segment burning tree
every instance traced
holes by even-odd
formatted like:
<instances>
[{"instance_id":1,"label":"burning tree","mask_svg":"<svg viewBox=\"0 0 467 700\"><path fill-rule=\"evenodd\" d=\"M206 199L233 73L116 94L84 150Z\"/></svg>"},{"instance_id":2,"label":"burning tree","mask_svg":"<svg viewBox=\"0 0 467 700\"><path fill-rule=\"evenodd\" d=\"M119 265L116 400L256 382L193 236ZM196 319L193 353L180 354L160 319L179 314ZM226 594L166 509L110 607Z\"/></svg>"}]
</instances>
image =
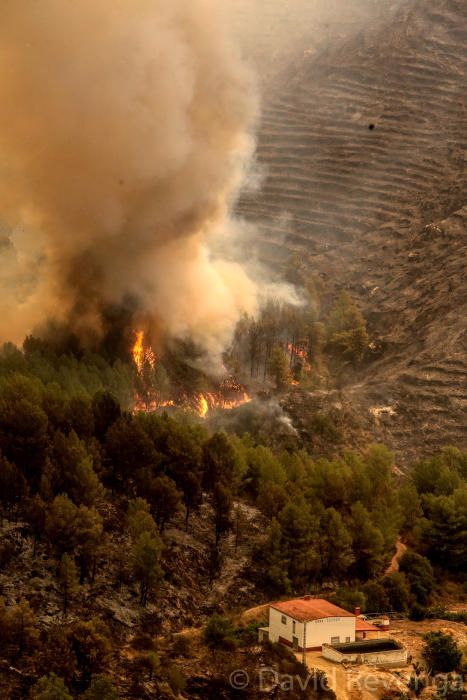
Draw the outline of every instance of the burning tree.
<instances>
[{"instance_id":1,"label":"burning tree","mask_svg":"<svg viewBox=\"0 0 467 700\"><path fill-rule=\"evenodd\" d=\"M184 362L175 351L166 354L173 377L172 382L164 367L146 341L144 331L137 331L132 351L135 370L135 409L142 411L154 411L162 408L175 407L194 410L201 418L205 418L212 409L230 410L251 400L244 386L238 383L233 376L225 377L222 382L207 388L210 383L205 374Z\"/></svg>"}]
</instances>

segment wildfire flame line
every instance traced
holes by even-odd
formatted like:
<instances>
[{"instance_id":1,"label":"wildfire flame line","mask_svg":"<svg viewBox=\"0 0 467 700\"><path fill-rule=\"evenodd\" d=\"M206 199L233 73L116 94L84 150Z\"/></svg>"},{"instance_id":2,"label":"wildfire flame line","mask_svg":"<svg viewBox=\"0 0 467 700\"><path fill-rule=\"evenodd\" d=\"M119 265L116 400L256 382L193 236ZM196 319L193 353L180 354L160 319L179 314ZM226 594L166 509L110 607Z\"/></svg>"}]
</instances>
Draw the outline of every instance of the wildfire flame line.
<instances>
[{"instance_id":1,"label":"wildfire flame line","mask_svg":"<svg viewBox=\"0 0 467 700\"><path fill-rule=\"evenodd\" d=\"M236 408L252 400L244 388L232 377L228 377L222 383L219 392L197 393L191 396L184 394L176 401L172 399L167 400L151 397L144 399L136 392L135 403L135 411L153 412L166 407L176 407L195 410L201 418L206 418L209 412L216 409L229 410ZM138 329L135 333L135 340L132 350L132 357L139 377L143 378L145 366L149 365L154 370L156 366L157 359L151 348L145 345L145 332Z\"/></svg>"}]
</instances>

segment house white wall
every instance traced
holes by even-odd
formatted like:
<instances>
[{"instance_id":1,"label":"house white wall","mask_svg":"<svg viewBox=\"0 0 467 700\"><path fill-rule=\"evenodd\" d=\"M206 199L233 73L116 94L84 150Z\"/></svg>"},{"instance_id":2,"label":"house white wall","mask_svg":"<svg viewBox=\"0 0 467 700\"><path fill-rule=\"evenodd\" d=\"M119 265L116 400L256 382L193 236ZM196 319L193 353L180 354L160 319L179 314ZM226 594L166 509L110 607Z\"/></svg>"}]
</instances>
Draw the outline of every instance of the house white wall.
<instances>
[{"instance_id":1,"label":"house white wall","mask_svg":"<svg viewBox=\"0 0 467 700\"><path fill-rule=\"evenodd\" d=\"M312 621L306 623L306 630L304 623L294 620L289 616L271 607L269 607L269 639L273 642L278 642L282 639L292 645L295 636L298 640L298 645L301 650L305 641L305 649L320 647L324 644L330 644L336 642L343 643L347 641L355 642L355 627L356 621L355 617L338 617ZM306 636L304 641L305 632Z\"/></svg>"},{"instance_id":2,"label":"house white wall","mask_svg":"<svg viewBox=\"0 0 467 700\"><path fill-rule=\"evenodd\" d=\"M289 616L271 607L269 609L269 639L273 642L278 642L280 637L293 645L293 638L297 636L299 646L302 647L304 628L303 623L294 620ZM282 621L284 618L285 622Z\"/></svg>"},{"instance_id":3,"label":"house white wall","mask_svg":"<svg viewBox=\"0 0 467 700\"><path fill-rule=\"evenodd\" d=\"M340 617L326 618L312 621L307 623L306 628L306 648L320 647L324 644L351 642L355 642L355 637L356 617Z\"/></svg>"}]
</instances>

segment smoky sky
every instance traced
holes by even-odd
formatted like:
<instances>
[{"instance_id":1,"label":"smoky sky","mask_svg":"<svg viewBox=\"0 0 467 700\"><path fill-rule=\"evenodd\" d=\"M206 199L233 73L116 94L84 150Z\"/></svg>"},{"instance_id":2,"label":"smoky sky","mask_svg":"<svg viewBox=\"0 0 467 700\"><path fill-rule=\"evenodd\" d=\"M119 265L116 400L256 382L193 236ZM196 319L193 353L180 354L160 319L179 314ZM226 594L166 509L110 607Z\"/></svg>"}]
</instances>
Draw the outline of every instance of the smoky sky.
<instances>
[{"instance_id":1,"label":"smoky sky","mask_svg":"<svg viewBox=\"0 0 467 700\"><path fill-rule=\"evenodd\" d=\"M291 299L290 290L272 286L252 265L248 237L255 233L232 215L237 195L251 177L256 132L260 119L259 87L266 64L282 67L284 57L295 50L297 32L311 39L321 33L330 17L348 21L374 15L375 8L389 4L386 0L358 0L350 7L342 0L284 3L272 0L266 9L260 0L93 0L7 0L0 9L0 273L0 338L18 341L49 319L66 320L81 337L100 335L106 308L129 305L160 333L193 340L213 355L219 355L230 339L235 323L243 313L254 314L266 290ZM241 236L246 265L218 252L236 247Z\"/></svg>"},{"instance_id":2,"label":"smoky sky","mask_svg":"<svg viewBox=\"0 0 467 700\"><path fill-rule=\"evenodd\" d=\"M0 253L1 331L3 338L19 338L50 316L72 320L78 333L99 332L102 308L130 297L169 334L189 336L214 352L223 347L239 314L256 310L258 286L238 263L212 258L209 239L234 236L236 224L230 211L254 148L254 131L259 110L254 78L232 43L220 4L210 0L123 0L16 0L2 3L0 25L0 215L6 244Z\"/></svg>"}]
</instances>

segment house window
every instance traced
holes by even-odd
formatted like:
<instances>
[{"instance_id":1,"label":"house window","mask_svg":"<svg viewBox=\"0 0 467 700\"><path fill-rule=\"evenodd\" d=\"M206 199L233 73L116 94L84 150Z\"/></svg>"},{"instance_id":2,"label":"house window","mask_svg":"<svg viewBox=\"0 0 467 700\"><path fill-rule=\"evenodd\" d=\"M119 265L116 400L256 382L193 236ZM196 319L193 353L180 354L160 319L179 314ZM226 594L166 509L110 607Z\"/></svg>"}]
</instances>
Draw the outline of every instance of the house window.
<instances>
[{"instance_id":1,"label":"house window","mask_svg":"<svg viewBox=\"0 0 467 700\"><path fill-rule=\"evenodd\" d=\"M297 622L293 621L293 633L297 632L296 631L296 623Z\"/></svg>"},{"instance_id":2,"label":"house window","mask_svg":"<svg viewBox=\"0 0 467 700\"><path fill-rule=\"evenodd\" d=\"M349 643L351 642L351 637L349 636L346 637L346 642Z\"/></svg>"},{"instance_id":3,"label":"house window","mask_svg":"<svg viewBox=\"0 0 467 700\"><path fill-rule=\"evenodd\" d=\"M341 643L340 642L340 637L338 636L336 637L331 637L331 643L332 645Z\"/></svg>"},{"instance_id":4,"label":"house window","mask_svg":"<svg viewBox=\"0 0 467 700\"><path fill-rule=\"evenodd\" d=\"M281 620L282 624L286 625L287 623L287 619L285 615L282 615Z\"/></svg>"}]
</instances>

